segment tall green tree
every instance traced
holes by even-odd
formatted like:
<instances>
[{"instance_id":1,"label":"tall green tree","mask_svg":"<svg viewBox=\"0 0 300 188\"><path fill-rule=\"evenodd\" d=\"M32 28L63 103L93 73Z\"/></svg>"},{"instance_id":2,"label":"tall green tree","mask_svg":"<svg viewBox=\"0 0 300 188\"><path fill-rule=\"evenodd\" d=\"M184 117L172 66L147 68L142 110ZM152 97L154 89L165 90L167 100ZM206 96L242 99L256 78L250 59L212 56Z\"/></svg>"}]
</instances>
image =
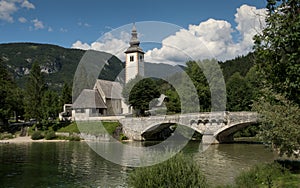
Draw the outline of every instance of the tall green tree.
<instances>
[{"instance_id":1,"label":"tall green tree","mask_svg":"<svg viewBox=\"0 0 300 188\"><path fill-rule=\"evenodd\" d=\"M11 97L13 94L13 88L14 86L12 77L9 73L7 69L2 60L1 58L0 60L0 105L0 125L3 124L8 124L8 121L9 117L13 114L11 114L13 110L13 102Z\"/></svg>"},{"instance_id":2,"label":"tall green tree","mask_svg":"<svg viewBox=\"0 0 300 188\"><path fill-rule=\"evenodd\" d=\"M299 110L300 100L300 42L300 0L268 0L268 13L266 21L267 25L261 35L255 36L255 47L256 63L262 76L261 82L266 89L262 90L262 97L255 103L254 107L262 116L262 131L261 138L269 142L281 154L285 154L289 155L300 153L300 143L299 124L300 114Z\"/></svg>"},{"instance_id":3,"label":"tall green tree","mask_svg":"<svg viewBox=\"0 0 300 188\"><path fill-rule=\"evenodd\" d=\"M227 109L230 111L249 111L251 108L253 94L252 92L253 88L251 88L249 82L245 81L247 80L241 76L240 73L236 72L229 78L226 84L227 90Z\"/></svg>"},{"instance_id":4,"label":"tall green tree","mask_svg":"<svg viewBox=\"0 0 300 188\"><path fill-rule=\"evenodd\" d=\"M59 104L62 111L62 109L64 104L71 104L72 102L72 89L69 84L65 82L62 89L60 100L60 104Z\"/></svg>"},{"instance_id":5,"label":"tall green tree","mask_svg":"<svg viewBox=\"0 0 300 188\"><path fill-rule=\"evenodd\" d=\"M41 103L42 107L43 115L43 120L49 121L47 120L51 119L55 119L58 117L58 113L59 113L61 109L60 110L59 99L58 95L55 91L47 90L44 93Z\"/></svg>"},{"instance_id":6,"label":"tall green tree","mask_svg":"<svg viewBox=\"0 0 300 188\"><path fill-rule=\"evenodd\" d=\"M261 72L265 77L265 80L270 84L275 92L283 94L287 99L293 101L299 105L300 103L300 61L300 0L268 0L268 14L266 20L267 26L260 35L255 35L255 48L256 62Z\"/></svg>"},{"instance_id":7,"label":"tall green tree","mask_svg":"<svg viewBox=\"0 0 300 188\"><path fill-rule=\"evenodd\" d=\"M36 121L41 121L43 117L42 99L44 95L45 87L44 79L39 64L35 61L32 65L28 79L26 84L25 95L25 117L27 120L32 118L38 120Z\"/></svg>"},{"instance_id":8,"label":"tall green tree","mask_svg":"<svg viewBox=\"0 0 300 188\"><path fill-rule=\"evenodd\" d=\"M130 91L129 97L128 100L128 104L129 104L133 107L137 114L138 115L145 116L145 111L148 110L149 110L149 105L152 100L159 97L160 95L159 89L158 88L154 81L150 78L146 78L141 80L134 85ZM127 87L125 86L125 90L126 92L126 88L130 87L131 87L130 82L128 84ZM124 98L125 96L124 95L124 91L123 94Z\"/></svg>"}]
</instances>

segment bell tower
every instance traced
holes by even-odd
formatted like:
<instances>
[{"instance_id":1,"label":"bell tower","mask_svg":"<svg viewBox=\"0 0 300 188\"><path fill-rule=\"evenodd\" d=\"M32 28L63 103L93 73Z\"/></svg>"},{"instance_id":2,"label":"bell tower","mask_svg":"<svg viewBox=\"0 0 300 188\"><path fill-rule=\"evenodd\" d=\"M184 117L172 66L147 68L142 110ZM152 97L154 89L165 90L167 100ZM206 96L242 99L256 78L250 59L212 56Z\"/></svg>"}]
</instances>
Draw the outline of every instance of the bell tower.
<instances>
[{"instance_id":1,"label":"bell tower","mask_svg":"<svg viewBox=\"0 0 300 188\"><path fill-rule=\"evenodd\" d=\"M144 54L145 54L139 45L140 45L140 41L138 40L136 26L135 28L135 24L133 24L133 26L131 34L130 47L124 52L126 55L125 74L125 83L127 83L132 79L134 79L137 75L144 76Z\"/></svg>"}]
</instances>

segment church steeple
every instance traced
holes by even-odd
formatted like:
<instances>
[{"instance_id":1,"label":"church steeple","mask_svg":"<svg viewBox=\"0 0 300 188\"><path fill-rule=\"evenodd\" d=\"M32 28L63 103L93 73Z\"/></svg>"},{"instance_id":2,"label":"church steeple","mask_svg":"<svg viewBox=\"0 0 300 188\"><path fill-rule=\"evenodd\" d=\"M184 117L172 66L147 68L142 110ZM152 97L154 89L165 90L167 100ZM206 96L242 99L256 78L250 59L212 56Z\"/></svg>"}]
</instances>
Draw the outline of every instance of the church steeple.
<instances>
[{"instance_id":1,"label":"church steeple","mask_svg":"<svg viewBox=\"0 0 300 188\"><path fill-rule=\"evenodd\" d=\"M137 75L144 76L144 52L140 46L140 42L138 39L138 35L135 24L133 24L131 35L131 38L129 43L130 45L128 49L124 52L126 55L125 75L125 83L127 83L132 79L134 79Z\"/></svg>"},{"instance_id":2,"label":"church steeple","mask_svg":"<svg viewBox=\"0 0 300 188\"><path fill-rule=\"evenodd\" d=\"M126 55L128 53L135 52L139 52L144 54L143 50L139 47L140 43L140 41L138 39L137 35L138 35L135 24L133 24L131 35L130 43L129 41L130 47L125 51Z\"/></svg>"}]
</instances>

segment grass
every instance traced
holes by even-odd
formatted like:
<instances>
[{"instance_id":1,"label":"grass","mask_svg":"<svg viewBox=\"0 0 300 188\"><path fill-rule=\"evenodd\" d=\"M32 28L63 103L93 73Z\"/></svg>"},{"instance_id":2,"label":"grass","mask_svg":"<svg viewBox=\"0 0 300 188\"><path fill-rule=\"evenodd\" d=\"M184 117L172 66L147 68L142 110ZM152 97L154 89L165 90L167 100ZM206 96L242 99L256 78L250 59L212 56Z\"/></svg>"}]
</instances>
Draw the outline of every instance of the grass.
<instances>
[{"instance_id":1,"label":"grass","mask_svg":"<svg viewBox=\"0 0 300 188\"><path fill-rule=\"evenodd\" d=\"M267 164L262 164L255 166L248 171L242 172L235 180L236 186L232 186L234 187L243 188L267 188L271 187L278 188L283 188L287 187L292 188L299 188L300 177L299 174L291 174L288 170L284 168L279 164L274 162L275 163Z\"/></svg>"},{"instance_id":2,"label":"grass","mask_svg":"<svg viewBox=\"0 0 300 188\"><path fill-rule=\"evenodd\" d=\"M74 122L72 122L72 123L65 127L63 127L57 130L57 132L61 132L76 133L80 133L80 132L78 128L76 123Z\"/></svg>"},{"instance_id":3,"label":"grass","mask_svg":"<svg viewBox=\"0 0 300 188\"><path fill-rule=\"evenodd\" d=\"M81 122L77 124L78 126L79 131L84 133L97 135L100 134L104 134L109 133L107 134L113 135L113 134L118 126L119 126L119 123L117 122L100 122L93 121L89 122Z\"/></svg>"},{"instance_id":4,"label":"grass","mask_svg":"<svg viewBox=\"0 0 300 188\"><path fill-rule=\"evenodd\" d=\"M128 179L129 187L143 188L154 187L171 187L178 188L195 187L199 187L203 188L208 187L205 176L203 175L199 166L196 162L189 157L180 153L164 162L153 166L137 168L130 174Z\"/></svg>"}]
</instances>

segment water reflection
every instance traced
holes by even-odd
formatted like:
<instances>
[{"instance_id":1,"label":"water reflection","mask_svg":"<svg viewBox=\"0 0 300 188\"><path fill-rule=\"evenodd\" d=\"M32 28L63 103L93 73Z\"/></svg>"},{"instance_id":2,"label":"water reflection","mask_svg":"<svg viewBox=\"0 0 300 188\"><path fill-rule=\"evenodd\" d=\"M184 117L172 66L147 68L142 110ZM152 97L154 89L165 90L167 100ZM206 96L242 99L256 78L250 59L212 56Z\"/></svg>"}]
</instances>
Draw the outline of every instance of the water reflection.
<instances>
[{"instance_id":1,"label":"water reflection","mask_svg":"<svg viewBox=\"0 0 300 188\"><path fill-rule=\"evenodd\" d=\"M38 143L16 144L0 144L0 177L1 187L126 187L126 179L132 168L117 165L106 160L101 157L96 153L84 142L64 142L60 143ZM233 182L234 177L241 171L261 162L268 162L274 160L274 155L262 145L250 145L236 144L214 145L210 146L205 152L198 152L201 145L197 142L191 142L184 148L183 152L189 155L193 155L194 159L199 163L210 183L215 185ZM127 143L126 144L139 146L146 143ZM133 153L131 153L133 160L138 160ZM123 151L124 156L132 151Z\"/></svg>"}]
</instances>

